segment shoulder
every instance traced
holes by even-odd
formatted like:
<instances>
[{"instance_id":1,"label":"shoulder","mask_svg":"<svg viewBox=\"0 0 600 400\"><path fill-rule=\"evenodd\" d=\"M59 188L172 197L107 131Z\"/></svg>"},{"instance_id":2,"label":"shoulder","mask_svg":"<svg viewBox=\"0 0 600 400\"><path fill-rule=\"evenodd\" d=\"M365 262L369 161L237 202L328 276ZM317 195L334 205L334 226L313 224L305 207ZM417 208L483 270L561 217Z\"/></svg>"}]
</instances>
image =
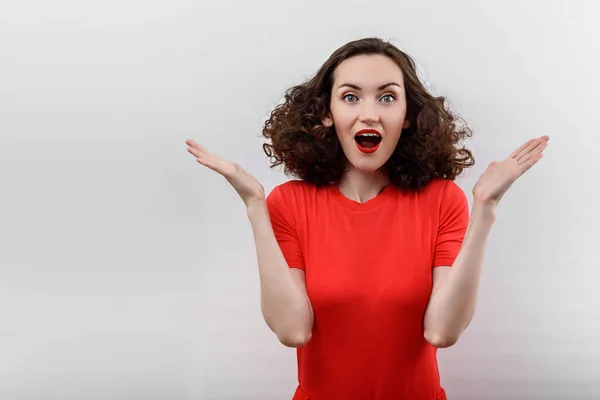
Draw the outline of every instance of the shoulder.
<instances>
[{"instance_id":1,"label":"shoulder","mask_svg":"<svg viewBox=\"0 0 600 400\"><path fill-rule=\"evenodd\" d=\"M274 186L274 187L270 192L267 198L280 199L287 198L287 200L291 200L292 198L296 198L306 193L314 192L317 188L313 185L301 180L291 180Z\"/></svg>"},{"instance_id":2,"label":"shoulder","mask_svg":"<svg viewBox=\"0 0 600 400\"><path fill-rule=\"evenodd\" d=\"M441 224L458 224L462 227L467 225L469 218L469 203L465 192L455 181L446 179L436 179L432 184L431 191L436 194L433 196L435 205L435 209Z\"/></svg>"},{"instance_id":3,"label":"shoulder","mask_svg":"<svg viewBox=\"0 0 600 400\"><path fill-rule=\"evenodd\" d=\"M315 186L302 180L289 180L275 186L273 190L275 189L290 193L300 190L305 190Z\"/></svg>"},{"instance_id":4,"label":"shoulder","mask_svg":"<svg viewBox=\"0 0 600 400\"><path fill-rule=\"evenodd\" d=\"M316 198L320 192L322 191L313 184L300 180L290 180L275 186L268 194L266 200L268 206L272 208L293 209L302 209Z\"/></svg>"},{"instance_id":5,"label":"shoulder","mask_svg":"<svg viewBox=\"0 0 600 400\"><path fill-rule=\"evenodd\" d=\"M320 203L319 198L323 198L319 194L323 192L314 185L301 180L290 180L275 186L269 193L266 198L266 204L271 220L275 225L280 224L285 224L299 229L299 227L315 209L316 202Z\"/></svg>"},{"instance_id":6,"label":"shoulder","mask_svg":"<svg viewBox=\"0 0 600 400\"><path fill-rule=\"evenodd\" d=\"M456 212L464 213L468 208L468 200L466 194L460 186L455 181L442 178L435 178L430 181L423 189L420 195L419 200L421 207L426 208L429 212L442 218L445 215Z\"/></svg>"},{"instance_id":7,"label":"shoulder","mask_svg":"<svg viewBox=\"0 0 600 400\"><path fill-rule=\"evenodd\" d=\"M305 199L321 195L326 192L326 187L320 187L302 180L290 180L275 186L268 195L283 196L290 198Z\"/></svg>"},{"instance_id":8,"label":"shoulder","mask_svg":"<svg viewBox=\"0 0 600 400\"><path fill-rule=\"evenodd\" d=\"M459 201L466 200L466 194L462 188L453 180L441 178L433 178L427 185L424 189L424 193L434 197L442 201L450 199Z\"/></svg>"}]
</instances>

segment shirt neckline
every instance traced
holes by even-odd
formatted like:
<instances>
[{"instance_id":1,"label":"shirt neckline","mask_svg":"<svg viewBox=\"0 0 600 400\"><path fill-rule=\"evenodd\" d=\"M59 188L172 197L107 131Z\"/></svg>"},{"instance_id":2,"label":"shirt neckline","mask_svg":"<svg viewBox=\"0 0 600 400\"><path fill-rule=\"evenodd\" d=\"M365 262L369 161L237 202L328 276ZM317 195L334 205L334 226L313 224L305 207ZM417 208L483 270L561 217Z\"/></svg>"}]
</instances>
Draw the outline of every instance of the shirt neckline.
<instances>
[{"instance_id":1,"label":"shirt neckline","mask_svg":"<svg viewBox=\"0 0 600 400\"><path fill-rule=\"evenodd\" d=\"M390 182L377 196L364 203L360 203L345 196L335 184L330 185L328 188L330 194L338 203L346 208L353 210L360 210L360 211L373 209L381 205L394 197L395 190L394 185Z\"/></svg>"}]
</instances>

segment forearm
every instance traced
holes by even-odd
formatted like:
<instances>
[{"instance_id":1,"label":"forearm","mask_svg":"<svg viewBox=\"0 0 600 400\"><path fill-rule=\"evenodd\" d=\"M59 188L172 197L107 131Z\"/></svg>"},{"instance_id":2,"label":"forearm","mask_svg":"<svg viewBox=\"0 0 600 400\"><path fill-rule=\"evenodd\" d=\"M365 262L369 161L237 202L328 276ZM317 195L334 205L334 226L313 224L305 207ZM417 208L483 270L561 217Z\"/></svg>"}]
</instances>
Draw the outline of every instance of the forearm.
<instances>
[{"instance_id":1,"label":"forearm","mask_svg":"<svg viewBox=\"0 0 600 400\"><path fill-rule=\"evenodd\" d=\"M291 347L297 347L307 341L312 329L312 315L309 304L302 290L294 280L274 234L265 202L252 204L247 207L247 214L252 226L257 255L261 288L261 309L266 322L282 343Z\"/></svg>"},{"instance_id":2,"label":"forearm","mask_svg":"<svg viewBox=\"0 0 600 400\"><path fill-rule=\"evenodd\" d=\"M426 336L445 347L453 345L470 322L475 312L477 296L487 240L490 231L495 219L495 207L490 205L475 203L472 209L470 222L460 251L445 280L436 292L432 294L425 316Z\"/></svg>"}]
</instances>

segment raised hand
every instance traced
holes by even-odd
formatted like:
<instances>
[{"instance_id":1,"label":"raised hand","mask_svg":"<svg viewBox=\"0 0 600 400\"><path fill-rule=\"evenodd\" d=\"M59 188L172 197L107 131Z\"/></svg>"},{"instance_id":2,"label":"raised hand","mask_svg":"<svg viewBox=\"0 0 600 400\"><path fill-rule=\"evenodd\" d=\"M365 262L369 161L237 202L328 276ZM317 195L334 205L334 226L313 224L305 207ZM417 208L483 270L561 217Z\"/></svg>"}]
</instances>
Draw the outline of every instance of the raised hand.
<instances>
[{"instance_id":1,"label":"raised hand","mask_svg":"<svg viewBox=\"0 0 600 400\"><path fill-rule=\"evenodd\" d=\"M193 140L189 139L185 141L188 146L188 152L195 156L197 162L209 168L223 176L233 187L242 199L247 207L254 202L264 202L265 198L265 194L263 186L250 174L245 171L239 165L224 159L210 152Z\"/></svg>"},{"instance_id":2,"label":"raised hand","mask_svg":"<svg viewBox=\"0 0 600 400\"><path fill-rule=\"evenodd\" d=\"M513 183L534 165L543 157L543 151L548 146L549 136L543 136L528 141L516 150L507 158L501 161L492 162L484 173L480 177L473 189L473 194L475 202L490 205L497 205L503 196Z\"/></svg>"}]
</instances>

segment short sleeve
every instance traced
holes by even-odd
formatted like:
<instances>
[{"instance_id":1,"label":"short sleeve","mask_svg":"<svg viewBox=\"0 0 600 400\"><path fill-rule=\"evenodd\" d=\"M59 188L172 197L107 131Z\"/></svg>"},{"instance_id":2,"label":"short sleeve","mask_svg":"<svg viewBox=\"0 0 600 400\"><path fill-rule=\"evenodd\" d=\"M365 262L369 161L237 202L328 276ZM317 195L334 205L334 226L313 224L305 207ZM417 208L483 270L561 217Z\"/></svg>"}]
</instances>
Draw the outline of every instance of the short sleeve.
<instances>
[{"instance_id":1,"label":"short sleeve","mask_svg":"<svg viewBox=\"0 0 600 400\"><path fill-rule=\"evenodd\" d=\"M279 185L275 187L267 197L266 202L268 211L275 237L286 261L290 268L296 268L305 269L304 260L296 229L291 206L293 203L289 197L294 193L286 193L286 190Z\"/></svg>"},{"instance_id":2,"label":"short sleeve","mask_svg":"<svg viewBox=\"0 0 600 400\"><path fill-rule=\"evenodd\" d=\"M465 236L469 221L469 209L467 197L462 189L453 181L448 181L441 190L439 211L440 215L433 262L433 267L446 266L452 266L460 250Z\"/></svg>"}]
</instances>

